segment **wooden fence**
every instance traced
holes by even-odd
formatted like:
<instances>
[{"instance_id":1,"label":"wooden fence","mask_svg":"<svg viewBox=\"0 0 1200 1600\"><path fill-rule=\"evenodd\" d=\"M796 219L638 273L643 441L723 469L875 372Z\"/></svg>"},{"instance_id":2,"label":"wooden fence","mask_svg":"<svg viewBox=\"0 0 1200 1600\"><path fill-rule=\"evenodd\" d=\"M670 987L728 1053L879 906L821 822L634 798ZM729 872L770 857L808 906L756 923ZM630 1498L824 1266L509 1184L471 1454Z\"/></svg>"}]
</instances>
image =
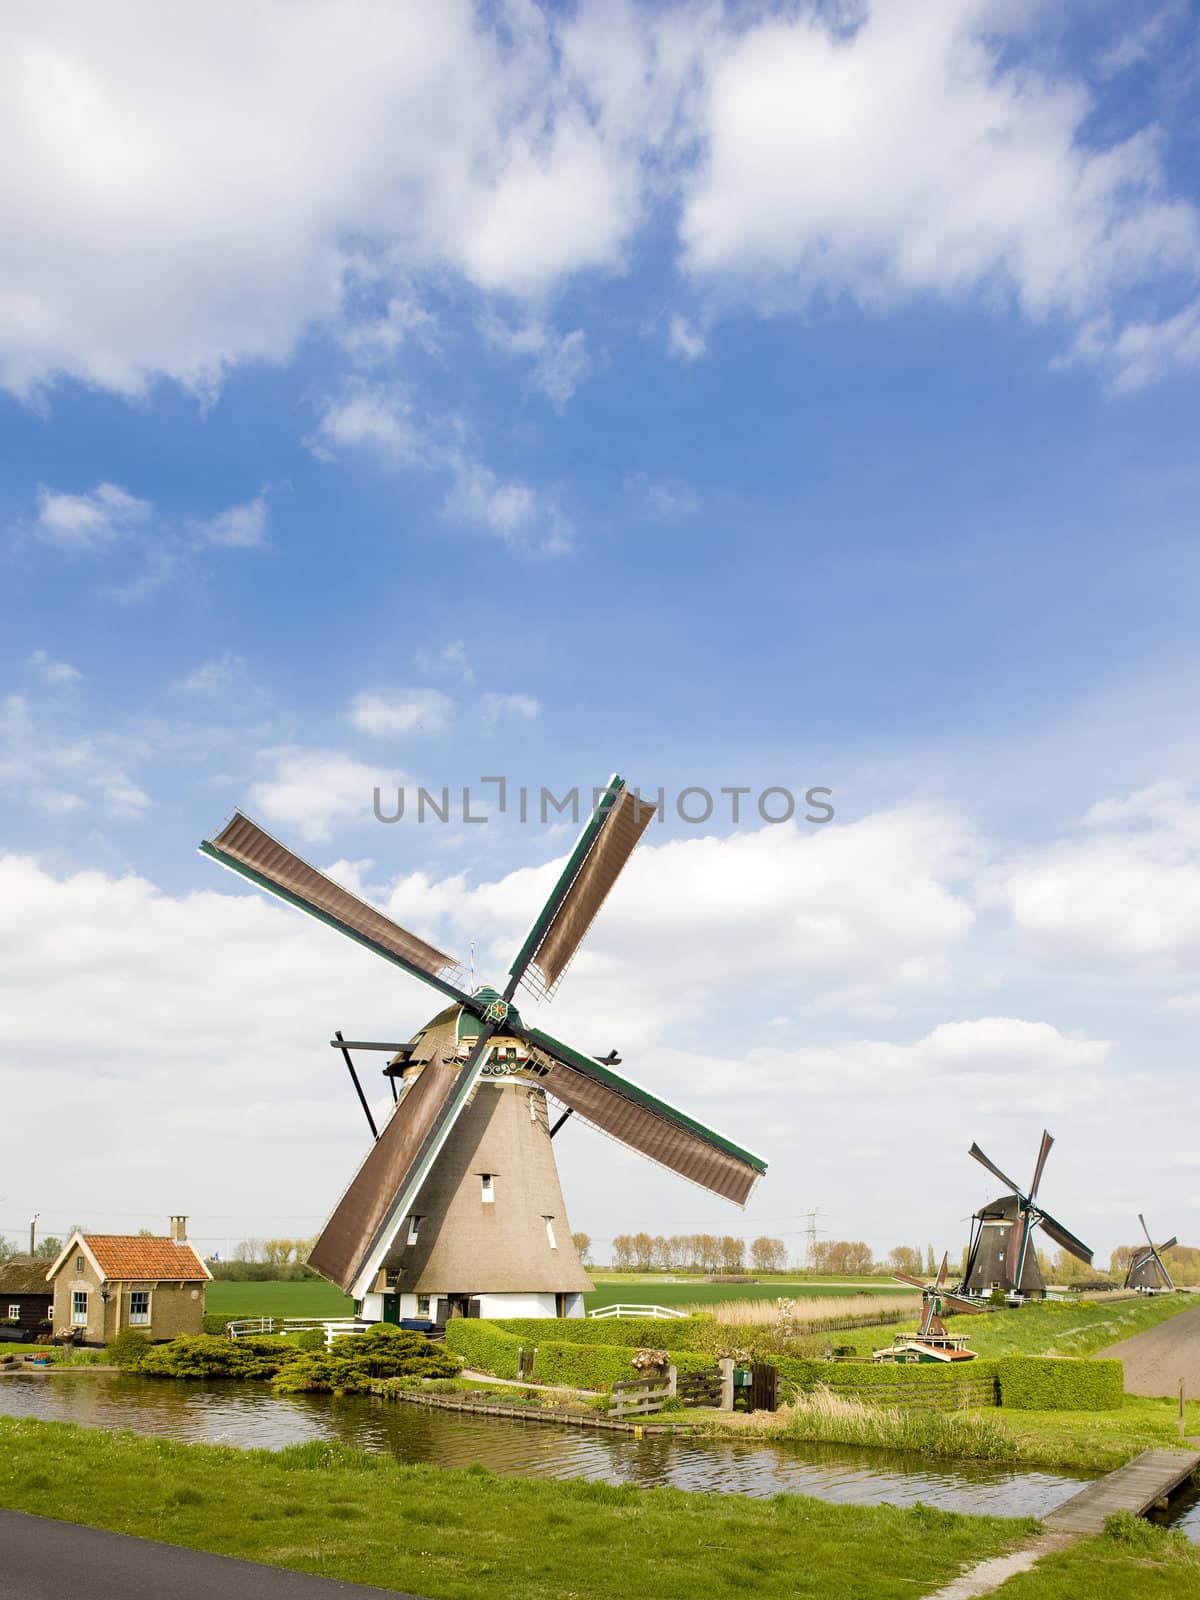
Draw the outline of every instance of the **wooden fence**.
<instances>
[{"instance_id":1,"label":"wooden fence","mask_svg":"<svg viewBox=\"0 0 1200 1600\"><path fill-rule=\"evenodd\" d=\"M609 1415L616 1418L632 1415L644 1415L661 1410L664 1400L675 1397L677 1390L677 1372L674 1366L670 1364L662 1374L641 1379L619 1380L613 1384Z\"/></svg>"}]
</instances>

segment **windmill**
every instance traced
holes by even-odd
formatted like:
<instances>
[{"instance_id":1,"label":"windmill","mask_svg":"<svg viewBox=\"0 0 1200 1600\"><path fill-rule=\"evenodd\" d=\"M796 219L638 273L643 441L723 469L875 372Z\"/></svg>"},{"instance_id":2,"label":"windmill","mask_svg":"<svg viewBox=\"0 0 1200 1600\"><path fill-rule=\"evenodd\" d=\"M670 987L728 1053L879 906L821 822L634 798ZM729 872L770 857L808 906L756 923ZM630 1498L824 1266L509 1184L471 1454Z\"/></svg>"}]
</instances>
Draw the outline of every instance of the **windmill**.
<instances>
[{"instance_id":1,"label":"windmill","mask_svg":"<svg viewBox=\"0 0 1200 1600\"><path fill-rule=\"evenodd\" d=\"M592 1287L573 1246L551 1141L572 1114L624 1146L742 1206L767 1164L617 1073L618 1055L590 1056L523 1022L514 1000L519 986L539 999L550 997L655 811L614 775L511 966L502 990L477 986L454 960L310 866L238 811L200 851L432 987L449 1003L407 1042L382 1044L336 1038L376 1138L310 1254L309 1265L354 1298L368 1321L475 1315L582 1315L582 1294ZM376 1131L349 1052L357 1048L387 1050L395 1104L385 1125ZM546 1099L563 1108L551 1126Z\"/></svg>"},{"instance_id":2,"label":"windmill","mask_svg":"<svg viewBox=\"0 0 1200 1600\"><path fill-rule=\"evenodd\" d=\"M1011 1192L975 1212L966 1271L961 1288L968 1295L985 1296L997 1291L1025 1299L1045 1297L1045 1287L1031 1240L1034 1229L1040 1227L1056 1243L1090 1266L1093 1252L1038 1204L1038 1192L1053 1138L1044 1130L1028 1194L1003 1173L974 1142L968 1153L1009 1188Z\"/></svg>"},{"instance_id":3,"label":"windmill","mask_svg":"<svg viewBox=\"0 0 1200 1600\"><path fill-rule=\"evenodd\" d=\"M947 1287L949 1257L946 1253L932 1284L899 1271L891 1274L894 1279L920 1289L923 1301L923 1311L920 1331L915 1335L898 1335L891 1347L873 1353L876 1361L948 1361L974 1359L976 1352L966 1350L966 1335L951 1335L944 1324L943 1314L984 1314L985 1307L958 1294Z\"/></svg>"},{"instance_id":4,"label":"windmill","mask_svg":"<svg viewBox=\"0 0 1200 1600\"><path fill-rule=\"evenodd\" d=\"M1136 1248L1130 1260L1124 1283L1125 1289L1135 1289L1146 1293L1173 1292L1174 1285L1161 1256L1177 1244L1177 1237L1173 1236L1163 1244L1155 1246L1147 1228L1143 1214L1138 1214L1138 1220L1146 1237L1147 1246Z\"/></svg>"}]
</instances>

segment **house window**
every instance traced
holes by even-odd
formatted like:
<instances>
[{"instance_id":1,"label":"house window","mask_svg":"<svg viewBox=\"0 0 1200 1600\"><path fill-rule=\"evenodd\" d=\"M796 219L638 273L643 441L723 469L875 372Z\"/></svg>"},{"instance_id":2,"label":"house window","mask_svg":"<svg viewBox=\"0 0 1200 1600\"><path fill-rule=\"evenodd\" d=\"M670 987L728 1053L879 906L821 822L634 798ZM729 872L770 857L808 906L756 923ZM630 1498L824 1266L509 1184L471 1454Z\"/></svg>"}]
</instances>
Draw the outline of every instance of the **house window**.
<instances>
[{"instance_id":1,"label":"house window","mask_svg":"<svg viewBox=\"0 0 1200 1600\"><path fill-rule=\"evenodd\" d=\"M145 1326L150 1324L150 1290L140 1290L130 1292L130 1325L135 1326Z\"/></svg>"},{"instance_id":2,"label":"house window","mask_svg":"<svg viewBox=\"0 0 1200 1600\"><path fill-rule=\"evenodd\" d=\"M72 1291L72 1325L86 1327L88 1318L88 1296L86 1291Z\"/></svg>"},{"instance_id":3,"label":"house window","mask_svg":"<svg viewBox=\"0 0 1200 1600\"><path fill-rule=\"evenodd\" d=\"M481 1174L481 1198L484 1203L494 1203L494 1190L493 1175L488 1173Z\"/></svg>"},{"instance_id":4,"label":"house window","mask_svg":"<svg viewBox=\"0 0 1200 1600\"><path fill-rule=\"evenodd\" d=\"M21 1308L20 1304L10 1304L8 1307L8 1320L13 1321L19 1320L21 1312Z\"/></svg>"},{"instance_id":5,"label":"house window","mask_svg":"<svg viewBox=\"0 0 1200 1600\"><path fill-rule=\"evenodd\" d=\"M421 1216L413 1215L409 1221L409 1229L407 1242L410 1245L417 1243L420 1224L422 1220Z\"/></svg>"},{"instance_id":6,"label":"house window","mask_svg":"<svg viewBox=\"0 0 1200 1600\"><path fill-rule=\"evenodd\" d=\"M85 1269L85 1259L83 1255L77 1255L75 1263L76 1276L83 1276Z\"/></svg>"},{"instance_id":7,"label":"house window","mask_svg":"<svg viewBox=\"0 0 1200 1600\"><path fill-rule=\"evenodd\" d=\"M430 1313L430 1296L427 1294L417 1294L417 1317L428 1317Z\"/></svg>"},{"instance_id":8,"label":"house window","mask_svg":"<svg viewBox=\"0 0 1200 1600\"><path fill-rule=\"evenodd\" d=\"M545 1223L548 1242L551 1249L557 1248L555 1235L553 1225L554 1218L548 1215L543 1218Z\"/></svg>"}]
</instances>

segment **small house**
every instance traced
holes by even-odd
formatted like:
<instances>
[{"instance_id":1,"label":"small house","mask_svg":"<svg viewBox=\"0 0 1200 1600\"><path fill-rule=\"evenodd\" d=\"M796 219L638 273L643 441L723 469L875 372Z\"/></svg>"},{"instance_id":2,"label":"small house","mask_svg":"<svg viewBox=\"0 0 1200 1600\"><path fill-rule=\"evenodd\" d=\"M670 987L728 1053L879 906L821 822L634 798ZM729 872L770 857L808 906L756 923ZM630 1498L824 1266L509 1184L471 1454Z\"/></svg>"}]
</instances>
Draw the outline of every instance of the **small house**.
<instances>
[{"instance_id":1,"label":"small house","mask_svg":"<svg viewBox=\"0 0 1200 1600\"><path fill-rule=\"evenodd\" d=\"M17 1256L0 1265L0 1340L30 1343L49 1332L53 1294L46 1280L46 1263L31 1256Z\"/></svg>"},{"instance_id":2,"label":"small house","mask_svg":"<svg viewBox=\"0 0 1200 1600\"><path fill-rule=\"evenodd\" d=\"M140 1329L154 1342L203 1332L205 1286L212 1276L187 1239L187 1217L171 1217L169 1236L73 1234L45 1276L53 1295L52 1326L56 1336L73 1335L81 1344L105 1345L128 1328Z\"/></svg>"}]
</instances>

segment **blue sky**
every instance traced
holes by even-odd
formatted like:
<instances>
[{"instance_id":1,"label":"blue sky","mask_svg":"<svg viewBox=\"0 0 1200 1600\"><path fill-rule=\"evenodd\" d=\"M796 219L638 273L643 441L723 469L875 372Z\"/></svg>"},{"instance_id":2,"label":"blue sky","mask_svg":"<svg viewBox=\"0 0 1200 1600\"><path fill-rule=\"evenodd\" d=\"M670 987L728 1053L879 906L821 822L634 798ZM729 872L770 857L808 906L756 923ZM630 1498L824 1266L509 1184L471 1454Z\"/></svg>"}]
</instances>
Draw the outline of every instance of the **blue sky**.
<instances>
[{"instance_id":1,"label":"blue sky","mask_svg":"<svg viewBox=\"0 0 1200 1600\"><path fill-rule=\"evenodd\" d=\"M1031 1160L1043 1121L1059 1135L1049 1203L1105 1257L1143 1207L1186 1238L1200 1208L1200 1151L1174 1114L1193 1094L1200 873L1194 730L1200 225L1195 7L1014 4L891 4L865 6L350 7L354 24L219 7L187 22L130 4L108 26L53 5L23 23L3 76L8 228L0 252L0 870L10 1124L0 1228L20 1229L30 1208L112 1227L187 1208L206 1242L320 1222L362 1149L357 1113L321 1043L334 1026L405 1037L431 1007L422 992L216 877L193 848L236 803L422 932L505 965L573 830L513 823L379 827L370 808L375 783L592 785L616 767L643 787L829 786L832 824L656 826L545 1021L588 1048L620 1044L632 1075L765 1153L773 1167L745 1218L655 1170L625 1164L615 1204L610 1145L573 1131L562 1157L572 1221L602 1239L636 1226L790 1230L816 1204L837 1236L952 1246L981 1191L963 1152L974 1137L1002 1163ZM52 1113L32 1082L86 1111L56 1173L37 1152ZM919 1195L908 1188L918 1138L937 1169Z\"/></svg>"}]
</instances>

